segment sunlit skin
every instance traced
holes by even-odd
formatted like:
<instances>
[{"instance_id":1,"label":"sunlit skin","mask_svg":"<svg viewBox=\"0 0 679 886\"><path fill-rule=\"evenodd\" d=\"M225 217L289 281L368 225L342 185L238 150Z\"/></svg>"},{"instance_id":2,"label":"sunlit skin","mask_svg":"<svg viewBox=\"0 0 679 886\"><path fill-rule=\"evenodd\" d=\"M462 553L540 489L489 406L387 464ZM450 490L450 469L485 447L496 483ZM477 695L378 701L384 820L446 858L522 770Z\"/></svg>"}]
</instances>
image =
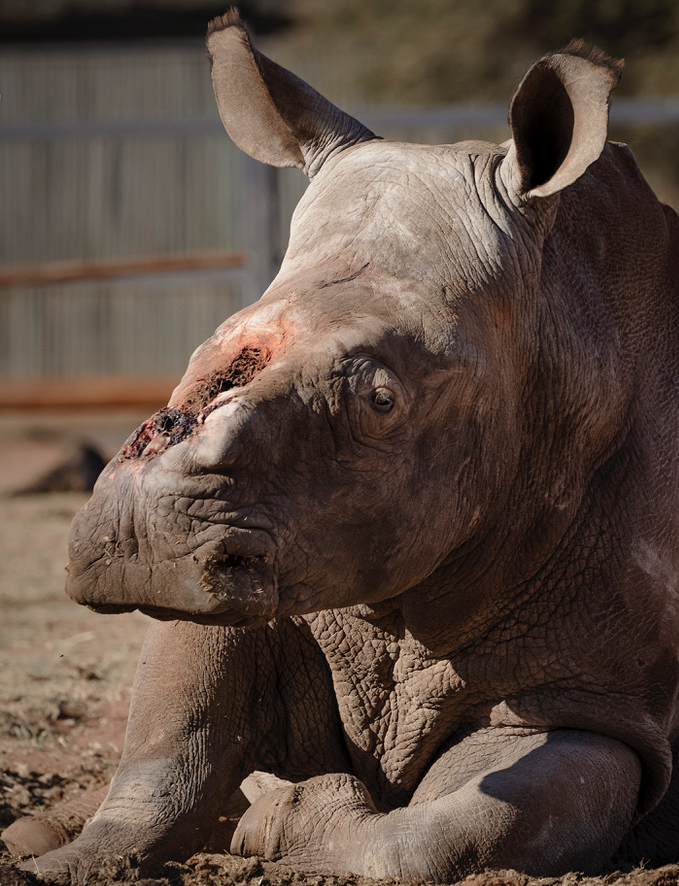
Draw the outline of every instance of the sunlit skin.
<instances>
[{"instance_id":1,"label":"sunlit skin","mask_svg":"<svg viewBox=\"0 0 679 886\"><path fill-rule=\"evenodd\" d=\"M193 356L168 405L142 424L104 471L72 528L67 592L78 602L105 613L138 609L154 617L137 670L123 757L107 798L74 842L45 853L28 867L57 882L87 883L112 858L131 859L145 877L169 859L185 859L204 845L220 815L244 793L250 802L232 836L231 852L280 862L299 871L449 882L491 866L539 875L598 870L613 859L675 861L678 855L672 759L677 735L678 656L677 543L679 308L679 218L655 199L626 147L606 142L608 101L622 65L578 44L536 62L520 84L510 106L511 142L427 146L387 143L252 48L235 12L212 22L208 37L217 105L228 132L238 145L261 162L302 168L312 180L293 217L289 247L279 274L260 301L228 319ZM49 818L17 821L2 838L19 853L48 848ZM73 813L72 836L83 826L83 812Z\"/></svg>"}]
</instances>

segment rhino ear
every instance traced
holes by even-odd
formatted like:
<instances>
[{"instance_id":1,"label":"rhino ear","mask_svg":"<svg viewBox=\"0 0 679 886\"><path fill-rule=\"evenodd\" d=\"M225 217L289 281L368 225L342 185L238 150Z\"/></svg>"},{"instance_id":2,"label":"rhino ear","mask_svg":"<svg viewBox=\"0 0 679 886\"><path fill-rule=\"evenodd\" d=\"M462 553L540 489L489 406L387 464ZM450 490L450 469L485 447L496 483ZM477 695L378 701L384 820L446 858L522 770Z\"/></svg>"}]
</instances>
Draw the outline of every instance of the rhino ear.
<instances>
[{"instance_id":1,"label":"rhino ear","mask_svg":"<svg viewBox=\"0 0 679 886\"><path fill-rule=\"evenodd\" d=\"M514 94L508 114L512 138L505 162L513 189L524 199L549 196L572 184L601 154L607 137L609 97L612 90L618 83L624 63L609 57L599 50L586 48L582 41L573 41L564 51L546 56L530 68Z\"/></svg>"},{"instance_id":2,"label":"rhino ear","mask_svg":"<svg viewBox=\"0 0 679 886\"><path fill-rule=\"evenodd\" d=\"M240 16L234 8L225 14L211 21L208 27L207 46L212 63L212 81L221 119L229 135L240 148L257 160L279 167L297 166L312 177L329 157L359 142L377 137L359 122L343 112L301 80L257 51L251 44Z\"/></svg>"}]
</instances>

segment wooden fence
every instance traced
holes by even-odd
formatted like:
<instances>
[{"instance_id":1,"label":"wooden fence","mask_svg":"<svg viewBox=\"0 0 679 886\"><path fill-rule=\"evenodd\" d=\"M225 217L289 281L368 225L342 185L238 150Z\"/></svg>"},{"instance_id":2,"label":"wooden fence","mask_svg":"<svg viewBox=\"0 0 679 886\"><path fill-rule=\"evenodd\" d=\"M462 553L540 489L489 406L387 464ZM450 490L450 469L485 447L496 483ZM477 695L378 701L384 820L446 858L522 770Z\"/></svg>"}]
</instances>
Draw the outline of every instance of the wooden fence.
<instances>
[{"instance_id":1,"label":"wooden fence","mask_svg":"<svg viewBox=\"0 0 679 886\"><path fill-rule=\"evenodd\" d=\"M193 349L233 312L255 299L272 279L285 235L280 219L278 188L270 170L244 156L226 137L216 112L204 49L197 45L180 46L2 50L0 60L0 402L18 402L14 392L46 379L123 378L122 388L131 389L125 378L179 376Z\"/></svg>"},{"instance_id":2,"label":"wooden fence","mask_svg":"<svg viewBox=\"0 0 679 886\"><path fill-rule=\"evenodd\" d=\"M192 350L234 311L258 297L275 273L286 243L290 215L307 182L297 170L273 170L247 158L227 139L216 112L204 50L198 45L158 47L4 50L0 57L0 297L0 407L23 399L35 404L51 386L55 399L84 401L88 380L100 378L114 401L110 380L118 378L120 390L133 390L130 378L178 378ZM467 137L507 138L506 107L467 107L418 110L371 109L360 116L380 134L426 142L448 142ZM678 99L641 103L615 102L612 118L619 123L679 120ZM316 59L308 72L302 60L296 69L342 105L359 104L360 96L341 92L341 78L327 75L343 67ZM224 256L239 256L229 265Z\"/></svg>"}]
</instances>

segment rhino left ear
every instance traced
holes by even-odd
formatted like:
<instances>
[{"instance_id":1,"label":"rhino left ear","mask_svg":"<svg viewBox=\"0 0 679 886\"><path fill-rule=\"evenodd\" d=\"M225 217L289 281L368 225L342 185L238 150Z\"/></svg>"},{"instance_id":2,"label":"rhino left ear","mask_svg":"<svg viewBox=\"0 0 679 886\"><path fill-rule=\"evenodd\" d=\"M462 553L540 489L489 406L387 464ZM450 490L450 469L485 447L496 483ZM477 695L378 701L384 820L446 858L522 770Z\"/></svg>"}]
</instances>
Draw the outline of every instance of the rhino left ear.
<instances>
[{"instance_id":1,"label":"rhino left ear","mask_svg":"<svg viewBox=\"0 0 679 886\"><path fill-rule=\"evenodd\" d=\"M582 41L573 41L563 52L547 55L530 68L514 94L509 111L512 140L503 167L513 188L523 200L552 195L573 183L600 155L607 139L609 98L612 90L619 82L624 62L609 57L599 50L586 48Z\"/></svg>"},{"instance_id":2,"label":"rhino left ear","mask_svg":"<svg viewBox=\"0 0 679 886\"><path fill-rule=\"evenodd\" d=\"M296 166L312 177L329 157L359 142L377 137L359 122L339 109L300 79L258 52L251 44L240 16L234 8L225 14L211 21L208 27L207 46L212 62L212 81L221 119L229 135L240 148L257 160L278 167Z\"/></svg>"}]
</instances>

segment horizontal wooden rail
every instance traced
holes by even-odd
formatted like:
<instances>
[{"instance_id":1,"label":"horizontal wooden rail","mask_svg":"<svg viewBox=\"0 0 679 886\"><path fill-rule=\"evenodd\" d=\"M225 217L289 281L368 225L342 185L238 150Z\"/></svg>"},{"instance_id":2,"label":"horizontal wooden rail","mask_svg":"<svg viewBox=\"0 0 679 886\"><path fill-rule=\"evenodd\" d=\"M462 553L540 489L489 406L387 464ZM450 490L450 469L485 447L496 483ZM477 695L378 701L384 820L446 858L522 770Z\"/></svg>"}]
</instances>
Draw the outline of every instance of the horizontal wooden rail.
<instances>
[{"instance_id":1,"label":"horizontal wooden rail","mask_svg":"<svg viewBox=\"0 0 679 886\"><path fill-rule=\"evenodd\" d=\"M119 260L95 261L65 261L19 266L0 267L0 289L61 284L82 281L107 279L164 273L204 270L221 270L243 268L247 263L247 256L241 252L210 251L182 254L174 254Z\"/></svg>"},{"instance_id":2,"label":"horizontal wooden rail","mask_svg":"<svg viewBox=\"0 0 679 886\"><path fill-rule=\"evenodd\" d=\"M0 376L0 411L54 410L59 411L101 410L134 408L145 409L151 414L166 404L179 379L178 377L134 378L123 377L55 378L20 380Z\"/></svg>"},{"instance_id":3,"label":"horizontal wooden rail","mask_svg":"<svg viewBox=\"0 0 679 886\"><path fill-rule=\"evenodd\" d=\"M105 120L4 123L0 126L0 140L37 140L62 138L139 137L151 137L166 136L178 138L209 135L224 135L223 124L214 113L211 117L155 120ZM381 127L397 127L401 129L426 129L434 127L471 128L477 126L506 125L507 111L505 103L491 103L471 102L458 104L414 108L397 106L352 108L347 109L377 133ZM679 121L679 99L675 95L663 97L616 98L610 112L611 124L651 125L670 124Z\"/></svg>"}]
</instances>

